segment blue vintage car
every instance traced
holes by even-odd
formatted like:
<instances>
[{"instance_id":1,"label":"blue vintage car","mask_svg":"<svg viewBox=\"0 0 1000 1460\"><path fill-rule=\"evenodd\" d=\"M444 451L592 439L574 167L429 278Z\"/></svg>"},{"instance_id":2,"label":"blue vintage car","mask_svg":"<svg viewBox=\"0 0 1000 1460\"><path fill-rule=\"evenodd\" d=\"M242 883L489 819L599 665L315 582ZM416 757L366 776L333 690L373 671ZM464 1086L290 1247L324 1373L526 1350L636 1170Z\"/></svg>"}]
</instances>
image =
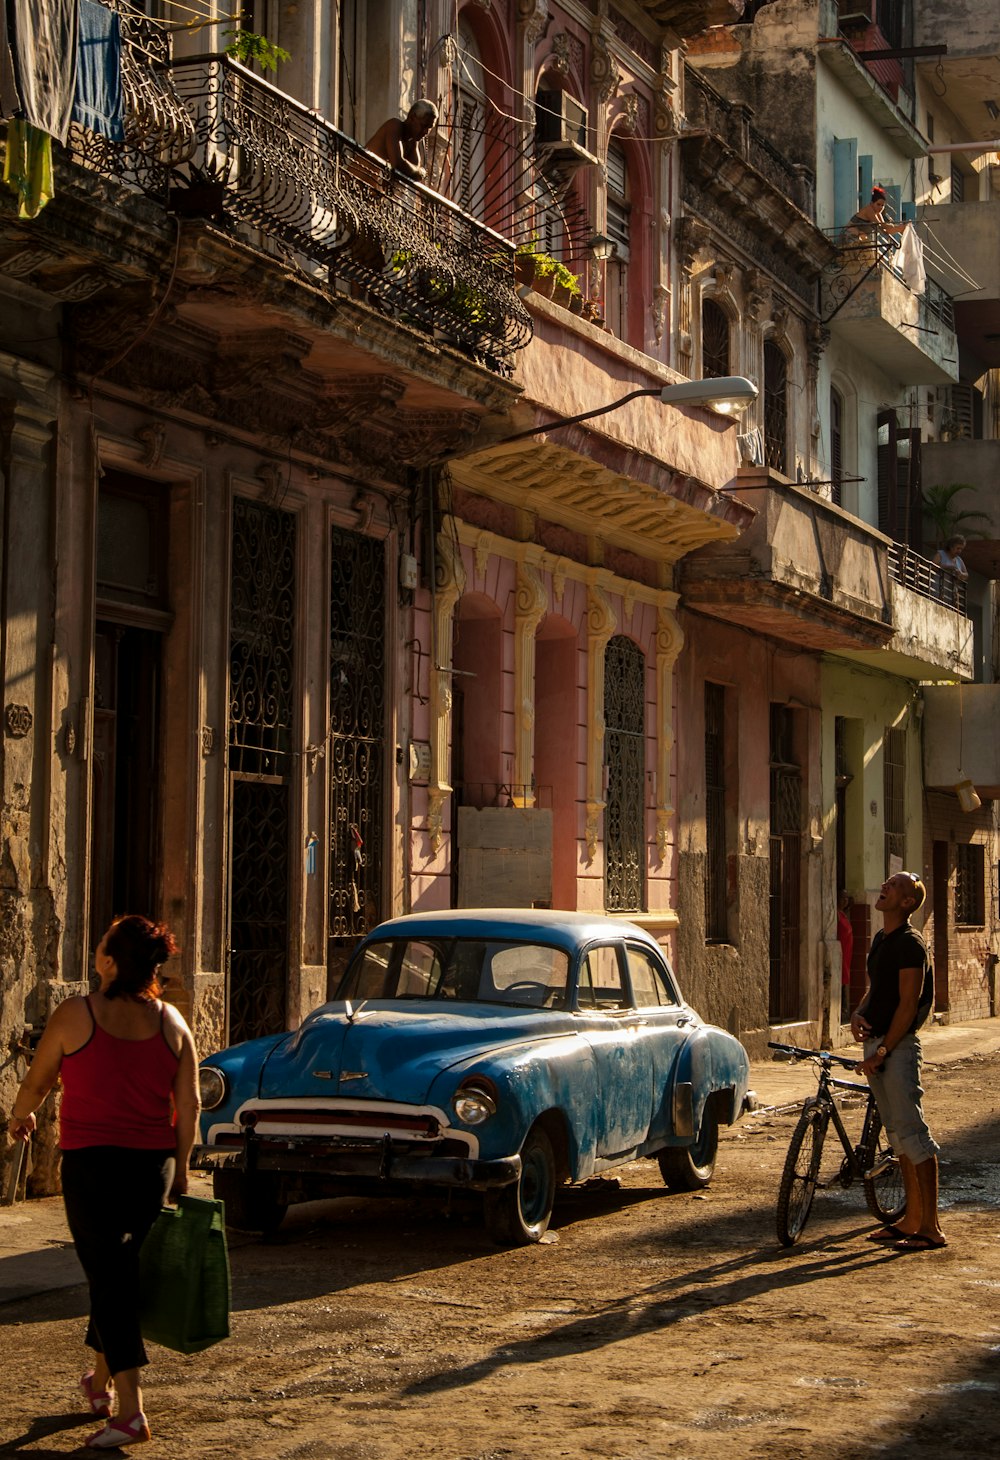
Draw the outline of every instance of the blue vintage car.
<instances>
[{"instance_id":1,"label":"blue vintage car","mask_svg":"<svg viewBox=\"0 0 1000 1460\"><path fill-rule=\"evenodd\" d=\"M382 923L362 940L345 972L337 998L312 1012L295 1032L245 1042L206 1059L201 1066L202 1138L191 1164L212 1171L232 1225L262 1231L280 1224L288 1204L321 1196L456 1187L483 1192L487 1230L503 1245L537 1242L548 1226L557 1189L642 1157L655 1157L668 1188L695 1189L708 1183L714 1170L719 1126L740 1118L747 1090L749 1059L737 1038L704 1023L683 1000L659 944L636 925L584 913L490 909L417 914Z\"/></svg>"}]
</instances>

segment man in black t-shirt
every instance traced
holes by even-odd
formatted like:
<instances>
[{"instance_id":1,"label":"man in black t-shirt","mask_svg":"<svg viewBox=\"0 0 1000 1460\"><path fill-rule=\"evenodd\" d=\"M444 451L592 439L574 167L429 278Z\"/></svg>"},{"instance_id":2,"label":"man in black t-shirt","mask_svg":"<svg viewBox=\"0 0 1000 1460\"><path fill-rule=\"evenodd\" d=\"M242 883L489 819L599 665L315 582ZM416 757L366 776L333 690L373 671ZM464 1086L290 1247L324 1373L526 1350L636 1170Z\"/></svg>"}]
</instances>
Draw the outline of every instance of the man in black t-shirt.
<instances>
[{"instance_id":1,"label":"man in black t-shirt","mask_svg":"<svg viewBox=\"0 0 1000 1460\"><path fill-rule=\"evenodd\" d=\"M869 1234L871 1240L892 1242L898 1251L928 1251L947 1245L938 1220L938 1147L928 1129L922 1110L921 1049L917 1031L929 1015L933 999L933 978L926 945L921 934L910 926L909 918L924 902L927 890L918 875L903 871L885 880L875 905L883 917L883 929L874 937L868 959L869 988L850 1022L853 1037L864 1044L864 1057L856 1069L868 1078L888 1137L899 1160L906 1196L906 1210L899 1222Z\"/></svg>"}]
</instances>

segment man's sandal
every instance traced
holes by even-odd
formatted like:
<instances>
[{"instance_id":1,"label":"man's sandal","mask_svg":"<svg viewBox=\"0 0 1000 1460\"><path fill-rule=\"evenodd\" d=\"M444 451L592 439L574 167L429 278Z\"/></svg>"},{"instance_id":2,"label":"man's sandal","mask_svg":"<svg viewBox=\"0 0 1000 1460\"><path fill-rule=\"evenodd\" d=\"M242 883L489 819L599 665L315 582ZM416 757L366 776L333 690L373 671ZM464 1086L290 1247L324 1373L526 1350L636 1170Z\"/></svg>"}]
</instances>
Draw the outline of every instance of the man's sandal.
<instances>
[{"instance_id":1,"label":"man's sandal","mask_svg":"<svg viewBox=\"0 0 1000 1460\"><path fill-rule=\"evenodd\" d=\"M89 1410L94 1417L106 1419L110 1416L113 1399L113 1394L110 1389L100 1390L95 1387L93 1370L89 1370L82 1375L79 1381L79 1386Z\"/></svg>"},{"instance_id":2,"label":"man's sandal","mask_svg":"<svg viewBox=\"0 0 1000 1460\"><path fill-rule=\"evenodd\" d=\"M894 1250L900 1252L925 1252L945 1248L948 1244L945 1239L937 1239L927 1235L918 1233L913 1235L909 1235L894 1244Z\"/></svg>"},{"instance_id":3,"label":"man's sandal","mask_svg":"<svg viewBox=\"0 0 1000 1460\"><path fill-rule=\"evenodd\" d=\"M883 1227L876 1229L866 1234L866 1241L880 1243L893 1243L903 1240L913 1234L908 1234L891 1223Z\"/></svg>"},{"instance_id":4,"label":"man's sandal","mask_svg":"<svg viewBox=\"0 0 1000 1460\"><path fill-rule=\"evenodd\" d=\"M125 1421L120 1416L110 1421L86 1440L85 1447L95 1449L111 1449L149 1440L151 1436L146 1416L141 1410Z\"/></svg>"}]
</instances>

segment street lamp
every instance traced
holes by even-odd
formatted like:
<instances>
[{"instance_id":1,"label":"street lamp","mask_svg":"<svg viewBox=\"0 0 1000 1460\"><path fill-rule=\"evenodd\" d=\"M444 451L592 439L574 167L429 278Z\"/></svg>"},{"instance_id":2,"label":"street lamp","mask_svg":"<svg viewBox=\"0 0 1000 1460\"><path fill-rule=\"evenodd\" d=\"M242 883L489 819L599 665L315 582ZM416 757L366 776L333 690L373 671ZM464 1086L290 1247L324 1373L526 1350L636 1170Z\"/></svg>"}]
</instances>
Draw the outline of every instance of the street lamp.
<instances>
[{"instance_id":1,"label":"street lamp","mask_svg":"<svg viewBox=\"0 0 1000 1460\"><path fill-rule=\"evenodd\" d=\"M503 438L493 444L497 446L543 434L567 426L581 423L608 413L640 397L658 398L662 404L697 404L709 406L721 413L736 416L746 409L759 395L755 384L746 378L737 376L684 381L677 384L637 389L613 402L571 417L561 417L551 422L535 426Z\"/></svg>"}]
</instances>

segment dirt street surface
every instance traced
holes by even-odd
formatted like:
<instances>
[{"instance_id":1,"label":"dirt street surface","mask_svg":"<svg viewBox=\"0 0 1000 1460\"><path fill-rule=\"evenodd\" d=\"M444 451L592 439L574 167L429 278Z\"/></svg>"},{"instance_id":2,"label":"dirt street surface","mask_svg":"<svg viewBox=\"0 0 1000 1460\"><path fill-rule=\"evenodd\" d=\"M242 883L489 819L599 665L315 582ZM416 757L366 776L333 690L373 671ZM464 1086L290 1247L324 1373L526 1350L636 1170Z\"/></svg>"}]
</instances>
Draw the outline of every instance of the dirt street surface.
<instances>
[{"instance_id":1,"label":"dirt street surface","mask_svg":"<svg viewBox=\"0 0 1000 1460\"><path fill-rule=\"evenodd\" d=\"M154 1437L144 1456L291 1460L537 1460L597 1456L604 1460L656 1460L660 1457L929 1457L1000 1454L1000 1096L1000 1029L989 1020L964 1041L945 1030L927 1037L926 1108L942 1149L942 1207L949 1248L926 1254L897 1254L863 1240L872 1227L860 1186L820 1192L800 1245L782 1250L774 1236L774 1198L795 1114L782 1106L815 1085L809 1066L755 1068L755 1087L768 1109L724 1136L716 1179L705 1194L667 1195L653 1162L626 1167L619 1180L561 1196L551 1240L532 1248L500 1252L485 1238L476 1207L347 1200L294 1208L273 1242L235 1235L231 1243L234 1301L232 1340L194 1358L154 1350L144 1393ZM84 1288L77 1284L0 1304L6 1352L0 1399L0 1454L60 1457L78 1450L92 1425L74 1403L83 1360ZM829 1139L825 1175L839 1166L840 1144Z\"/></svg>"}]
</instances>

